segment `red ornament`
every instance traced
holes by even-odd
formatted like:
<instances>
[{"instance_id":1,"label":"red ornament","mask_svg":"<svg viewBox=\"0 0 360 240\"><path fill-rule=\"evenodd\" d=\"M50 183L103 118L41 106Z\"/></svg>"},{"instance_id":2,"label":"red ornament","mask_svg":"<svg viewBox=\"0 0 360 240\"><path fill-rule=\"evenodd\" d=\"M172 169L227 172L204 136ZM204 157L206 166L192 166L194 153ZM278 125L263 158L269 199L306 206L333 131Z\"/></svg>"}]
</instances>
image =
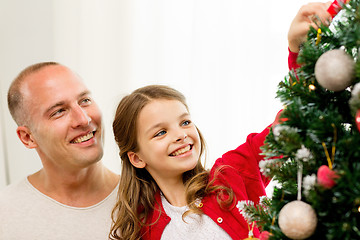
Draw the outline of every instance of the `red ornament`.
<instances>
[{"instance_id":1,"label":"red ornament","mask_svg":"<svg viewBox=\"0 0 360 240\"><path fill-rule=\"evenodd\" d=\"M318 170L317 175L317 183L325 188L329 189L333 187L336 184L334 180L340 177L338 175L326 165L322 165Z\"/></svg>"},{"instance_id":2,"label":"red ornament","mask_svg":"<svg viewBox=\"0 0 360 240\"><path fill-rule=\"evenodd\" d=\"M267 231L264 231L260 234L259 239L262 240L268 240L270 235L272 234Z\"/></svg>"},{"instance_id":3,"label":"red ornament","mask_svg":"<svg viewBox=\"0 0 360 240\"><path fill-rule=\"evenodd\" d=\"M276 116L274 123L273 121L273 126L275 126L282 123L287 121L289 119L287 118L282 118L281 115L283 110L282 110L278 112Z\"/></svg>"},{"instance_id":4,"label":"red ornament","mask_svg":"<svg viewBox=\"0 0 360 240\"><path fill-rule=\"evenodd\" d=\"M335 0L330 6L328 10L327 10L333 18L337 15L338 12L342 9L342 5L343 5L349 2L351 0Z\"/></svg>"},{"instance_id":5,"label":"red ornament","mask_svg":"<svg viewBox=\"0 0 360 240\"><path fill-rule=\"evenodd\" d=\"M360 109L359 109L356 114L355 119L356 124L359 132L360 132Z\"/></svg>"}]
</instances>

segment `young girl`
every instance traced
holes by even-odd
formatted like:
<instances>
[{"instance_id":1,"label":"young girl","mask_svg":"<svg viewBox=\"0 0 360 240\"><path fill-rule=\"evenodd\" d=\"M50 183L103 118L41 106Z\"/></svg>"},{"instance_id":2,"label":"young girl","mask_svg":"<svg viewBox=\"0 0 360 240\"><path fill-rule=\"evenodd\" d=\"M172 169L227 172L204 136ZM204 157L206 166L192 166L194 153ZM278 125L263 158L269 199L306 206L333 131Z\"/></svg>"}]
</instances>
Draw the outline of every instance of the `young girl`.
<instances>
[{"instance_id":1,"label":"young girl","mask_svg":"<svg viewBox=\"0 0 360 240\"><path fill-rule=\"evenodd\" d=\"M116 140L119 146L122 163L121 185L119 189L119 201L115 209L117 217L112 233L120 239L160 239L161 235L165 239L224 239L241 239L246 237L248 233L248 225L242 217L236 205L238 200L251 200L258 203L259 196L265 195L265 187L269 180L264 178L259 172L258 163L261 159L259 148L263 143L269 129L264 130L261 134L250 134L245 144L235 150L227 153L216 162L210 173L203 168L200 159L205 148L205 144L200 132L192 122L184 96L176 90L165 86L151 85L136 90L121 101L117 109L113 127ZM255 235L259 234L256 228ZM201 212L205 214L200 217Z\"/></svg>"},{"instance_id":2,"label":"young girl","mask_svg":"<svg viewBox=\"0 0 360 240\"><path fill-rule=\"evenodd\" d=\"M192 120L184 96L179 92L167 86L151 85L136 90L121 100L118 106L113 124L115 139L120 149L120 154L122 162L122 170L117 203L113 212L114 223L110 235L111 239L209 239L243 239L247 237L251 228L241 215L237 206L239 201L250 200L257 203L260 196L265 195L265 188L269 181L259 171L258 162L262 160L260 148L263 144L269 128L258 134L253 133L248 136L246 142L234 150L228 152L218 159L210 171L205 170L200 161L205 150L205 142L200 132ZM290 69L295 61L296 54L290 54ZM259 231L256 226L252 229L254 236L259 236ZM289 44L292 36L289 32Z\"/></svg>"}]
</instances>

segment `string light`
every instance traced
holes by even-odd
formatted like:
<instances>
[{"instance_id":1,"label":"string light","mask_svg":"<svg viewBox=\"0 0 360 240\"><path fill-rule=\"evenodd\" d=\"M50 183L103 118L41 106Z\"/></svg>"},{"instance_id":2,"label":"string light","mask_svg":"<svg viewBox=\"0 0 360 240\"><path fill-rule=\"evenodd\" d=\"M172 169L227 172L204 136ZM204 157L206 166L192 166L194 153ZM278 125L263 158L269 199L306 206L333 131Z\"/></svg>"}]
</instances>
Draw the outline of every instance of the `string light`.
<instances>
[{"instance_id":1,"label":"string light","mask_svg":"<svg viewBox=\"0 0 360 240\"><path fill-rule=\"evenodd\" d=\"M316 89L315 85L311 84L309 86L309 90L314 91Z\"/></svg>"},{"instance_id":2,"label":"string light","mask_svg":"<svg viewBox=\"0 0 360 240\"><path fill-rule=\"evenodd\" d=\"M320 43L321 39L321 31L320 27L317 31L317 36L316 45L318 45Z\"/></svg>"}]
</instances>

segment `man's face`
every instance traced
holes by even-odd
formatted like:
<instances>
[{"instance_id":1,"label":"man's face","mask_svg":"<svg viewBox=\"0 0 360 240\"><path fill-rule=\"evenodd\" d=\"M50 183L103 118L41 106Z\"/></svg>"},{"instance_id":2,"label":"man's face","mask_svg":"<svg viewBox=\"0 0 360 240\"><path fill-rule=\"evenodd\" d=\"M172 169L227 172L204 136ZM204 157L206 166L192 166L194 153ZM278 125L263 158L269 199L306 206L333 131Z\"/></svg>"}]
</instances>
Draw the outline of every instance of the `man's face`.
<instances>
[{"instance_id":1,"label":"man's face","mask_svg":"<svg viewBox=\"0 0 360 240\"><path fill-rule=\"evenodd\" d=\"M98 107L90 95L90 92L82 82L80 77L64 66L54 65L56 66L48 66L28 76L23 88L24 98L24 107L29 115L29 135L33 143L31 147L36 149L44 165L51 167L56 170L64 169L73 170L84 168L100 160L103 154L102 129L102 122L101 113Z\"/></svg>"}]
</instances>

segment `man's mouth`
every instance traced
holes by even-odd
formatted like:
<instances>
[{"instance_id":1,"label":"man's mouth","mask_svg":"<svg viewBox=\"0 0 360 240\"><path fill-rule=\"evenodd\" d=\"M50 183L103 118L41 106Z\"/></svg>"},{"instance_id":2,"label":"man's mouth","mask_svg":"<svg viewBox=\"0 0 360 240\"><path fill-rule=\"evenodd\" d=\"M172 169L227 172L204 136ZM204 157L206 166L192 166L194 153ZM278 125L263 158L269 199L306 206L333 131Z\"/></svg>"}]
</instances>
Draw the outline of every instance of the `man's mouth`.
<instances>
[{"instance_id":1,"label":"man's mouth","mask_svg":"<svg viewBox=\"0 0 360 240\"><path fill-rule=\"evenodd\" d=\"M168 156L178 156L187 152L191 150L192 149L192 145L188 145L185 147L175 151Z\"/></svg>"},{"instance_id":2,"label":"man's mouth","mask_svg":"<svg viewBox=\"0 0 360 240\"><path fill-rule=\"evenodd\" d=\"M92 132L90 132L86 135L78 137L70 142L73 143L80 143L85 142L91 139L91 137L92 139L95 133L95 131Z\"/></svg>"}]
</instances>

